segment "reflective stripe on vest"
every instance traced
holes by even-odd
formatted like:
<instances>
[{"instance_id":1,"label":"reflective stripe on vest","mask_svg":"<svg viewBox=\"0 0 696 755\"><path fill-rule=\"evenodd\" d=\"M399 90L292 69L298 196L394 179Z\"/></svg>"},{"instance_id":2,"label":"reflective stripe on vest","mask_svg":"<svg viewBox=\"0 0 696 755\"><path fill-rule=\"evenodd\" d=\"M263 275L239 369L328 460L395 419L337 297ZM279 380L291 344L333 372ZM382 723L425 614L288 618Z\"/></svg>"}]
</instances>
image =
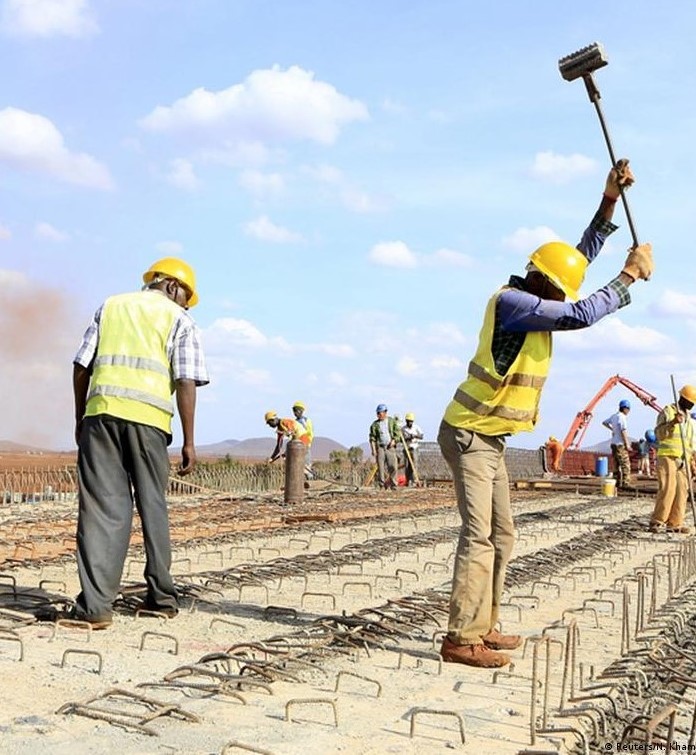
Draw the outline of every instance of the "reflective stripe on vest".
<instances>
[{"instance_id":1,"label":"reflective stripe on vest","mask_svg":"<svg viewBox=\"0 0 696 755\"><path fill-rule=\"evenodd\" d=\"M173 385L167 347L171 330L180 314L179 306L158 292L147 291L110 297L104 304L100 321L97 353L94 361L85 416L105 414L159 428L171 435L171 418L174 412L172 399Z\"/></svg>"},{"instance_id":2,"label":"reflective stripe on vest","mask_svg":"<svg viewBox=\"0 0 696 755\"><path fill-rule=\"evenodd\" d=\"M682 432L679 428L679 425L675 426L672 432L668 434L663 438L658 440L657 456L679 458L683 458L682 431L684 436L684 442L686 446L687 456L691 455L693 451L694 429L691 419L687 416L681 424ZM670 404L664 408L658 417L657 425L672 421L676 415L677 411L675 404Z\"/></svg>"},{"instance_id":3,"label":"reflective stripe on vest","mask_svg":"<svg viewBox=\"0 0 696 755\"><path fill-rule=\"evenodd\" d=\"M532 430L537 421L540 396L549 368L552 346L551 334L547 332L527 332L519 353L505 375L501 375L496 370L492 350L496 305L503 288L491 297L487 306L477 351L469 366L467 379L459 386L453 399L445 410L444 420L450 425L489 435L513 434L521 431Z\"/></svg>"}]
</instances>

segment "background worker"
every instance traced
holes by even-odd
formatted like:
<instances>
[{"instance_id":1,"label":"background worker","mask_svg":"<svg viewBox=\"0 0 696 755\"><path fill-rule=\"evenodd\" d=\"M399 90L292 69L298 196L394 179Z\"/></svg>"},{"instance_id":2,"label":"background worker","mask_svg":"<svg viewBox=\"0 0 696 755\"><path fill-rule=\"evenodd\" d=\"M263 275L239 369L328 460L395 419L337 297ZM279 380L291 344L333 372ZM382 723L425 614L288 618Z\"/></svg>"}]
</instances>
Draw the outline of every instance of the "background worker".
<instances>
[{"instance_id":1,"label":"background worker","mask_svg":"<svg viewBox=\"0 0 696 755\"><path fill-rule=\"evenodd\" d=\"M369 441L372 455L377 465L377 474L379 487L395 489L396 485L395 477L398 469L398 461L396 448L401 436L399 424L395 417L388 417L388 407L384 404L379 404L376 408L377 419L371 423L369 430Z\"/></svg>"},{"instance_id":2,"label":"background worker","mask_svg":"<svg viewBox=\"0 0 696 755\"><path fill-rule=\"evenodd\" d=\"M603 421L602 425L612 432L611 447L614 469L614 475L619 489L625 489L630 486L631 476L629 451L630 447L627 426L627 417L631 409L630 401L623 399L619 403L619 410Z\"/></svg>"},{"instance_id":3,"label":"background worker","mask_svg":"<svg viewBox=\"0 0 696 755\"><path fill-rule=\"evenodd\" d=\"M656 436L654 430L649 429L644 432L644 437L639 440L638 445L638 474L647 477L651 476L651 451L656 447Z\"/></svg>"},{"instance_id":4,"label":"background worker","mask_svg":"<svg viewBox=\"0 0 696 755\"><path fill-rule=\"evenodd\" d=\"M658 487L655 506L651 517L649 529L655 533L666 531L688 534L691 530L684 522L687 497L689 493L689 475L694 476L694 423L690 420L689 413L696 403L696 387L688 384L680 388L678 402L667 405L658 415L655 433L658 442L656 468Z\"/></svg>"},{"instance_id":5,"label":"background worker","mask_svg":"<svg viewBox=\"0 0 696 755\"><path fill-rule=\"evenodd\" d=\"M309 435L303 425L294 418L279 418L276 412L272 410L265 413L264 418L267 425L276 431L276 444L268 460L269 462L273 462L282 455L283 449L284 441L299 440L307 447L309 446Z\"/></svg>"},{"instance_id":6,"label":"background worker","mask_svg":"<svg viewBox=\"0 0 696 755\"><path fill-rule=\"evenodd\" d=\"M311 419L305 415L306 407L302 401L295 401L292 408L295 419L305 428L307 435L307 445L305 463L306 476L312 477L311 464L311 448L314 436L313 423Z\"/></svg>"},{"instance_id":7,"label":"background worker","mask_svg":"<svg viewBox=\"0 0 696 755\"><path fill-rule=\"evenodd\" d=\"M401 428L401 433L404 450L404 458L406 486L415 485L417 480L417 459L419 442L424 436L421 428L415 422L415 415L410 412L405 414L405 421Z\"/></svg>"},{"instance_id":8,"label":"background worker","mask_svg":"<svg viewBox=\"0 0 696 755\"><path fill-rule=\"evenodd\" d=\"M501 634L495 629L507 565L514 545L514 531L504 454L507 436L533 429L537 422L540 397L550 365L553 331L585 328L631 302L628 288L638 279L648 280L653 269L651 245L641 245L630 252L620 273L604 287L575 304L587 265L597 257L607 236L617 228L610 222L620 193L619 182L626 188L634 181L626 161L622 161L609 174L599 208L576 248L558 241L542 245L530 257L525 278L514 276L490 298L485 313L477 351L469 365L468 377L459 386L444 413L437 440L452 472L462 524L454 565L448 632L441 649L442 660L482 667L500 667L510 662L510 656L496 651L516 648L522 643L519 636Z\"/></svg>"},{"instance_id":9,"label":"background worker","mask_svg":"<svg viewBox=\"0 0 696 755\"><path fill-rule=\"evenodd\" d=\"M90 622L94 629L106 628L112 621L112 604L116 597L129 544L134 501L142 522L146 561L144 576L148 587L143 608L173 616L177 613L177 593L170 573L171 551L166 495L170 465L167 448L171 441L172 393L174 389L183 435L179 474L189 474L195 466L194 423L197 387L209 382L200 343L199 332L187 310L198 302L194 269L177 258L165 258L154 263L143 276L145 285L143 291L109 297L95 313L74 359L73 381L78 459L79 508L77 534L77 558L81 592L76 601L75 618Z\"/></svg>"},{"instance_id":10,"label":"background worker","mask_svg":"<svg viewBox=\"0 0 696 755\"><path fill-rule=\"evenodd\" d=\"M550 436L546 444L549 454L549 464L551 472L555 473L559 473L561 460L564 450L563 444L554 436Z\"/></svg>"}]
</instances>

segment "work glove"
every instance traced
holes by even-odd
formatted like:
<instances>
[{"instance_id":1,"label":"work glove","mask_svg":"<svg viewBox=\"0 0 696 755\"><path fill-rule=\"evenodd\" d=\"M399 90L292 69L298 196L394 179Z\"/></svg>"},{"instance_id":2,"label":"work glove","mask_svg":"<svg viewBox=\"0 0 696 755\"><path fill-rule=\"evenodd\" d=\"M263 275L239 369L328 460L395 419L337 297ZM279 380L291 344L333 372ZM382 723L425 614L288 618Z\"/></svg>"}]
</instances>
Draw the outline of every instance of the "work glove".
<instances>
[{"instance_id":1,"label":"work glove","mask_svg":"<svg viewBox=\"0 0 696 755\"><path fill-rule=\"evenodd\" d=\"M621 271L631 277L634 281L640 279L645 280L649 280L654 269L654 265L651 244L647 243L630 250L626 259L625 265Z\"/></svg>"},{"instance_id":2,"label":"work glove","mask_svg":"<svg viewBox=\"0 0 696 755\"><path fill-rule=\"evenodd\" d=\"M619 159L615 167L611 169L607 178L604 194L611 199L618 199L621 193L621 189L627 189L636 181L630 168L628 159Z\"/></svg>"}]
</instances>

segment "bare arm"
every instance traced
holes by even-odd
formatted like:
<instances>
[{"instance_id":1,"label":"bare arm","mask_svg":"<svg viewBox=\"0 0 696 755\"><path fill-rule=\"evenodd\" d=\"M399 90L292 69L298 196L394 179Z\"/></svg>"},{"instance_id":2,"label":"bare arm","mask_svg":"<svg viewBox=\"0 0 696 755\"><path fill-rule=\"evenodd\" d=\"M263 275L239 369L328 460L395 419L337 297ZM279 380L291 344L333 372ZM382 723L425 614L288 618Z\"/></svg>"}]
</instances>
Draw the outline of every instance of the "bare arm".
<instances>
[{"instance_id":1,"label":"bare arm","mask_svg":"<svg viewBox=\"0 0 696 755\"><path fill-rule=\"evenodd\" d=\"M186 475L194 470L196 463L196 455L194 439L194 429L196 398L196 384L194 380L188 379L181 379L176 381L175 386L177 405L183 434L182 459L178 472L181 475Z\"/></svg>"},{"instance_id":2,"label":"bare arm","mask_svg":"<svg viewBox=\"0 0 696 755\"><path fill-rule=\"evenodd\" d=\"M86 409L86 404L87 396L91 374L91 370L75 363L73 366L73 386L75 417L75 441L78 446L82 423Z\"/></svg>"}]
</instances>

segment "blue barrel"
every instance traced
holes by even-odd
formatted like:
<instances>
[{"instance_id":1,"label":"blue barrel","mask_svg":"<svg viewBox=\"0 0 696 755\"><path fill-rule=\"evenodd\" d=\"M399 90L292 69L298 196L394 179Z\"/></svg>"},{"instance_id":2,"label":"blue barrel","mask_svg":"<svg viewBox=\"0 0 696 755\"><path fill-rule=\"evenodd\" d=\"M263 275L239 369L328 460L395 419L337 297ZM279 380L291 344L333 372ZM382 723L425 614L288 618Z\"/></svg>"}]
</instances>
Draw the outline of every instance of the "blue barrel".
<instances>
[{"instance_id":1,"label":"blue barrel","mask_svg":"<svg viewBox=\"0 0 696 755\"><path fill-rule=\"evenodd\" d=\"M601 456L596 458L595 468L595 472L596 476L601 477L606 477L608 474L608 457Z\"/></svg>"}]
</instances>

